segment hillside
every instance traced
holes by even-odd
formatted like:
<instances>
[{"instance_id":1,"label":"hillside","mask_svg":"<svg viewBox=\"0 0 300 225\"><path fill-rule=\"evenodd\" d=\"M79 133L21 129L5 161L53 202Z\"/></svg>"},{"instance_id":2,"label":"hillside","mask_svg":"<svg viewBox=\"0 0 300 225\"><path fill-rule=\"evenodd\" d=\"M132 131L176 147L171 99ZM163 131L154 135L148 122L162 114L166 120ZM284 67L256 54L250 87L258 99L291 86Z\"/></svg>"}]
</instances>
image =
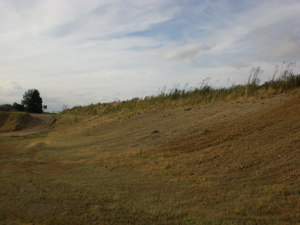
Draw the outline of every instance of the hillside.
<instances>
[{"instance_id":1,"label":"hillside","mask_svg":"<svg viewBox=\"0 0 300 225\"><path fill-rule=\"evenodd\" d=\"M112 113L86 113L86 109L69 111L56 116L57 120L48 133L38 133L17 137L12 133L0 136L0 224L166 224L300 224L300 88L279 94L220 101L204 104L180 105L128 114L121 111Z\"/></svg>"},{"instance_id":2,"label":"hillside","mask_svg":"<svg viewBox=\"0 0 300 225\"><path fill-rule=\"evenodd\" d=\"M22 136L31 134L35 133L44 132L48 131L52 125L53 124L55 123L56 119L53 115L49 114L30 114L23 112L0 112L0 135L5 136Z\"/></svg>"}]
</instances>

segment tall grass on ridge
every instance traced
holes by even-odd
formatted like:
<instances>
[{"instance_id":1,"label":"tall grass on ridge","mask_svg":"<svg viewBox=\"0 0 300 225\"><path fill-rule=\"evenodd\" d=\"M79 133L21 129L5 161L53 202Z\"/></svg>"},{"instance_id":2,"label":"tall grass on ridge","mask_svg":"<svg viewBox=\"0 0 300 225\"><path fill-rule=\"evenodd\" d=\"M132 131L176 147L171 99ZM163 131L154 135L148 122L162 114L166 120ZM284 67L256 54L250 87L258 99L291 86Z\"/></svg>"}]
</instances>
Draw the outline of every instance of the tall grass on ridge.
<instances>
[{"instance_id":1,"label":"tall grass on ridge","mask_svg":"<svg viewBox=\"0 0 300 225\"><path fill-rule=\"evenodd\" d=\"M179 89L179 85L174 86L172 89L167 90L166 85L157 96L148 96L144 98L135 98L125 101L117 101L109 103L103 103L93 104L84 107L80 106L65 110L61 113L97 115L102 115L116 113L127 113L129 114L140 113L148 111L155 111L164 108L171 108L181 106L200 104L206 104L214 102L233 100L258 96L259 94L265 96L272 95L300 87L300 74L294 75L292 71L296 63L291 63L281 67L281 71L278 77L276 77L278 70L278 66L275 67L275 71L271 79L260 86L260 75L264 72L259 66L256 68L252 68L247 83L243 85L233 85L229 87L214 88L210 83L210 79L209 77L203 80L197 88L186 90L187 84L183 90Z\"/></svg>"}]
</instances>

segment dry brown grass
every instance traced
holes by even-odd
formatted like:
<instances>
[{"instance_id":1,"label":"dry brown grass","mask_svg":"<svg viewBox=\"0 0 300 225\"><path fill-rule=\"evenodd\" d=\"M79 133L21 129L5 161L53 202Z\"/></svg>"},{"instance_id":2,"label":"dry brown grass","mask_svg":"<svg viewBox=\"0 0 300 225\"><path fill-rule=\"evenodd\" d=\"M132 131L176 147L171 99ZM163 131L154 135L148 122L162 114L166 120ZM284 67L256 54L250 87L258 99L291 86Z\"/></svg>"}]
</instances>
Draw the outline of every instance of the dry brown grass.
<instances>
[{"instance_id":1,"label":"dry brown grass","mask_svg":"<svg viewBox=\"0 0 300 225\"><path fill-rule=\"evenodd\" d=\"M202 105L182 106L137 114L126 117L121 114L103 115L66 114L58 116L58 120L50 132L20 137L0 137L0 224L196 224L300 224L300 166L299 162L300 144L300 89L268 97L267 93L260 93L264 97L244 98L239 100Z\"/></svg>"}]
</instances>

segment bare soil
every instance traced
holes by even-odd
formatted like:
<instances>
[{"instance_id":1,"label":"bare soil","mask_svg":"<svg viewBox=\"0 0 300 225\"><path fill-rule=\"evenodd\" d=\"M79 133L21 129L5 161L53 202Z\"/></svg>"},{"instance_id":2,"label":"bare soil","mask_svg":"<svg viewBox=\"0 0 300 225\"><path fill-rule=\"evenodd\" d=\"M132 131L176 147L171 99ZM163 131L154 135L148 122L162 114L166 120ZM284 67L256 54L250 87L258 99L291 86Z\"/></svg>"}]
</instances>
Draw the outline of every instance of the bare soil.
<instances>
[{"instance_id":1,"label":"bare soil","mask_svg":"<svg viewBox=\"0 0 300 225\"><path fill-rule=\"evenodd\" d=\"M121 114L87 116L83 114L68 114L58 115L56 123L48 114L36 118L36 122L19 131L3 134L0 138L0 224L167 224L268 224L277 225L300 224L300 88L283 94L261 98L250 98L204 105L194 105L154 111L133 115L128 118ZM47 134L38 132L48 129L52 125ZM31 131L37 135L31 136ZM19 137L15 134L24 135Z\"/></svg>"}]
</instances>

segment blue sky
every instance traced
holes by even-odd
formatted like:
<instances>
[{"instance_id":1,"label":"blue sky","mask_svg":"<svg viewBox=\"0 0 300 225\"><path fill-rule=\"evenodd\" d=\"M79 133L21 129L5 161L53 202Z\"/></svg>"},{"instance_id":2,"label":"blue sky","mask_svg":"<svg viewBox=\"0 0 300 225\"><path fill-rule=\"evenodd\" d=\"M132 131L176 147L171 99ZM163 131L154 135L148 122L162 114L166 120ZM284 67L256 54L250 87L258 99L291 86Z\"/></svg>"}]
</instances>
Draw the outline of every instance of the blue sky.
<instances>
[{"instance_id":1,"label":"blue sky","mask_svg":"<svg viewBox=\"0 0 300 225\"><path fill-rule=\"evenodd\" d=\"M156 94L166 85L169 89L178 84L183 88L188 83L189 87L195 87L209 76L212 85L225 86L229 83L246 83L252 67L260 66L264 71L261 78L264 82L273 75L275 65L282 65L283 60L288 63L297 62L293 73L300 73L300 43L300 4L298 0L273 1L257 0L216 0L212 1L198 0L90 0L86 1L76 0L0 0L0 104L20 102L25 91L32 88L38 89L49 111L61 111L63 104L71 106L128 99Z\"/></svg>"}]
</instances>

